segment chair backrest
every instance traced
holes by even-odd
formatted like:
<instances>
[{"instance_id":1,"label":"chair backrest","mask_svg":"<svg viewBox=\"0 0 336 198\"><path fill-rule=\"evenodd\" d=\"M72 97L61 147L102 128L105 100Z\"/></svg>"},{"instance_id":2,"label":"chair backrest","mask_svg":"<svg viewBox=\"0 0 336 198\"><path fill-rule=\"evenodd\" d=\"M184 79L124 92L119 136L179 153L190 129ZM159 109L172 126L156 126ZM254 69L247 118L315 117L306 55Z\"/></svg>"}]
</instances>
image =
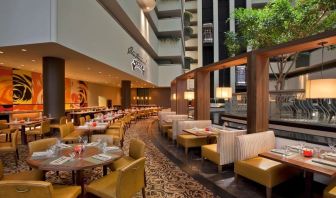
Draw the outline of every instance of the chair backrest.
<instances>
[{"instance_id":1,"label":"chair backrest","mask_svg":"<svg viewBox=\"0 0 336 198\"><path fill-rule=\"evenodd\" d=\"M21 198L53 198L53 188L51 183L43 181L27 181L13 180L10 180L6 181L0 181L0 197Z\"/></svg>"},{"instance_id":2,"label":"chair backrest","mask_svg":"<svg viewBox=\"0 0 336 198\"><path fill-rule=\"evenodd\" d=\"M85 125L85 118L84 117L80 117L79 119L80 123L81 126Z\"/></svg>"},{"instance_id":3,"label":"chair backrest","mask_svg":"<svg viewBox=\"0 0 336 198\"><path fill-rule=\"evenodd\" d=\"M131 139L129 149L129 156L133 158L134 159L138 159L142 157L145 157L145 143L143 141L136 139Z\"/></svg>"},{"instance_id":4,"label":"chair backrest","mask_svg":"<svg viewBox=\"0 0 336 198\"><path fill-rule=\"evenodd\" d=\"M62 116L60 119L60 125L66 124L66 116Z\"/></svg>"},{"instance_id":5,"label":"chair backrest","mask_svg":"<svg viewBox=\"0 0 336 198\"><path fill-rule=\"evenodd\" d=\"M92 135L91 137L91 141L93 142L97 142L98 139L102 140L103 143L105 141L109 146L113 145L113 137L112 135L102 134L95 134L97 135Z\"/></svg>"},{"instance_id":6,"label":"chair backrest","mask_svg":"<svg viewBox=\"0 0 336 198\"><path fill-rule=\"evenodd\" d=\"M236 153L235 160L242 160L249 159L255 157L256 157L261 153L266 152L274 148L275 148L275 136L273 131L268 131L264 132L261 132L250 134L245 135L237 136L235 142Z\"/></svg>"},{"instance_id":7,"label":"chair backrest","mask_svg":"<svg viewBox=\"0 0 336 198\"><path fill-rule=\"evenodd\" d=\"M7 123L7 120L0 120L0 131L1 129L5 129L9 128L9 125L4 124Z\"/></svg>"},{"instance_id":8,"label":"chair backrest","mask_svg":"<svg viewBox=\"0 0 336 198\"><path fill-rule=\"evenodd\" d=\"M229 163L233 163L235 158L235 137L246 134L246 130L228 130L224 129L222 130L215 130L218 132L217 145L217 151L220 155L220 165L229 164Z\"/></svg>"},{"instance_id":9,"label":"chair backrest","mask_svg":"<svg viewBox=\"0 0 336 198\"><path fill-rule=\"evenodd\" d=\"M71 132L75 131L75 128L73 123L72 122L68 122L67 124L66 122L66 125L68 129L68 133L67 134L71 133Z\"/></svg>"},{"instance_id":10,"label":"chair backrest","mask_svg":"<svg viewBox=\"0 0 336 198\"><path fill-rule=\"evenodd\" d=\"M29 142L28 146L30 156L33 152L35 152L44 151L50 148L51 146L56 144L57 142L57 138L45 138L47 139L42 139L31 142ZM64 126L63 124L62 126Z\"/></svg>"},{"instance_id":11,"label":"chair backrest","mask_svg":"<svg viewBox=\"0 0 336 198\"><path fill-rule=\"evenodd\" d=\"M46 120L41 123L41 127L42 133L46 133L50 132L50 120Z\"/></svg>"},{"instance_id":12,"label":"chair backrest","mask_svg":"<svg viewBox=\"0 0 336 198\"><path fill-rule=\"evenodd\" d=\"M86 115L85 118L86 121L90 121L91 120L91 116L90 115Z\"/></svg>"},{"instance_id":13,"label":"chair backrest","mask_svg":"<svg viewBox=\"0 0 336 198\"><path fill-rule=\"evenodd\" d=\"M205 128L211 126L211 120L187 120L185 121L178 121L177 126L176 136L177 136L182 133L184 129L190 129L195 127L200 128Z\"/></svg>"},{"instance_id":14,"label":"chair backrest","mask_svg":"<svg viewBox=\"0 0 336 198\"><path fill-rule=\"evenodd\" d=\"M70 127L66 124L62 125L61 124L59 128L60 132L60 138L64 138L65 137L69 134L70 134Z\"/></svg>"},{"instance_id":15,"label":"chair backrest","mask_svg":"<svg viewBox=\"0 0 336 198\"><path fill-rule=\"evenodd\" d=\"M143 188L145 184L144 182L145 162L145 158L140 158L119 170L119 173L116 186L116 197L131 197Z\"/></svg>"}]
</instances>

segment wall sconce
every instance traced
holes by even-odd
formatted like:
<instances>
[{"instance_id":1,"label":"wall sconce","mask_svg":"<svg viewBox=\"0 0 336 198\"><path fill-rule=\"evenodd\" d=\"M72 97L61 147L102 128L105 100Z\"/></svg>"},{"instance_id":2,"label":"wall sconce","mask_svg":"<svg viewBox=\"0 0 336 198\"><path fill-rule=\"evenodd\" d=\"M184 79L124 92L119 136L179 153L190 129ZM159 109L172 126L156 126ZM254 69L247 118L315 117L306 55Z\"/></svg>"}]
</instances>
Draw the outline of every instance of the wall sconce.
<instances>
[{"instance_id":1,"label":"wall sconce","mask_svg":"<svg viewBox=\"0 0 336 198\"><path fill-rule=\"evenodd\" d=\"M175 92L172 96L172 99L175 100L176 100L176 94Z\"/></svg>"},{"instance_id":2,"label":"wall sconce","mask_svg":"<svg viewBox=\"0 0 336 198\"><path fill-rule=\"evenodd\" d=\"M194 91L185 91L184 94L184 99L189 100L190 101L194 99Z\"/></svg>"},{"instance_id":3,"label":"wall sconce","mask_svg":"<svg viewBox=\"0 0 336 198\"><path fill-rule=\"evenodd\" d=\"M232 88L230 87L217 87L216 90L216 98L225 99L231 99L232 97Z\"/></svg>"},{"instance_id":4,"label":"wall sconce","mask_svg":"<svg viewBox=\"0 0 336 198\"><path fill-rule=\"evenodd\" d=\"M136 100L136 97L134 95L133 100Z\"/></svg>"},{"instance_id":5,"label":"wall sconce","mask_svg":"<svg viewBox=\"0 0 336 198\"><path fill-rule=\"evenodd\" d=\"M139 100L140 99L137 95L136 99Z\"/></svg>"},{"instance_id":6,"label":"wall sconce","mask_svg":"<svg viewBox=\"0 0 336 198\"><path fill-rule=\"evenodd\" d=\"M141 97L141 100L145 99L143 98L145 97Z\"/></svg>"},{"instance_id":7,"label":"wall sconce","mask_svg":"<svg viewBox=\"0 0 336 198\"><path fill-rule=\"evenodd\" d=\"M148 97L146 95L145 100L148 100Z\"/></svg>"},{"instance_id":8,"label":"wall sconce","mask_svg":"<svg viewBox=\"0 0 336 198\"><path fill-rule=\"evenodd\" d=\"M149 101L150 100L153 98L149 97Z\"/></svg>"}]
</instances>

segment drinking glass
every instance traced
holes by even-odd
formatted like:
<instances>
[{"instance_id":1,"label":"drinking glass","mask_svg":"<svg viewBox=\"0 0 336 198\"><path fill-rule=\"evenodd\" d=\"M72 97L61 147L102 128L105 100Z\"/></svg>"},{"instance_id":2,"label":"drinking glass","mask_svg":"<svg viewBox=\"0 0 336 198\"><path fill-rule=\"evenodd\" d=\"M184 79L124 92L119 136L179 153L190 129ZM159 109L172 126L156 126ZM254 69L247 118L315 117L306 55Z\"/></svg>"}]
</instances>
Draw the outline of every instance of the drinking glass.
<instances>
[{"instance_id":1,"label":"drinking glass","mask_svg":"<svg viewBox=\"0 0 336 198\"><path fill-rule=\"evenodd\" d=\"M315 157L319 158L320 157L321 147L314 147L314 153Z\"/></svg>"},{"instance_id":2,"label":"drinking glass","mask_svg":"<svg viewBox=\"0 0 336 198\"><path fill-rule=\"evenodd\" d=\"M80 135L78 138L78 142L80 143L84 140L83 139Z\"/></svg>"},{"instance_id":3,"label":"drinking glass","mask_svg":"<svg viewBox=\"0 0 336 198\"><path fill-rule=\"evenodd\" d=\"M81 149L78 150L78 159L81 159L82 148L81 146Z\"/></svg>"},{"instance_id":4,"label":"drinking glass","mask_svg":"<svg viewBox=\"0 0 336 198\"><path fill-rule=\"evenodd\" d=\"M289 146L286 145L282 147L283 151L282 157L285 158L289 157L288 156L289 150Z\"/></svg>"},{"instance_id":5,"label":"drinking glass","mask_svg":"<svg viewBox=\"0 0 336 198\"><path fill-rule=\"evenodd\" d=\"M103 153L107 153L106 152L107 143L105 141L102 146L102 149Z\"/></svg>"},{"instance_id":6,"label":"drinking glass","mask_svg":"<svg viewBox=\"0 0 336 198\"><path fill-rule=\"evenodd\" d=\"M83 141L84 145L87 145L88 141L89 140L85 139Z\"/></svg>"},{"instance_id":7,"label":"drinking glass","mask_svg":"<svg viewBox=\"0 0 336 198\"><path fill-rule=\"evenodd\" d=\"M76 154L74 153L76 152L71 152L69 155L70 159L71 157L70 161L73 161Z\"/></svg>"},{"instance_id":8,"label":"drinking glass","mask_svg":"<svg viewBox=\"0 0 336 198\"><path fill-rule=\"evenodd\" d=\"M334 142L331 138L329 141L328 139L328 144L332 152L335 152L335 145L336 147L335 140Z\"/></svg>"}]
</instances>

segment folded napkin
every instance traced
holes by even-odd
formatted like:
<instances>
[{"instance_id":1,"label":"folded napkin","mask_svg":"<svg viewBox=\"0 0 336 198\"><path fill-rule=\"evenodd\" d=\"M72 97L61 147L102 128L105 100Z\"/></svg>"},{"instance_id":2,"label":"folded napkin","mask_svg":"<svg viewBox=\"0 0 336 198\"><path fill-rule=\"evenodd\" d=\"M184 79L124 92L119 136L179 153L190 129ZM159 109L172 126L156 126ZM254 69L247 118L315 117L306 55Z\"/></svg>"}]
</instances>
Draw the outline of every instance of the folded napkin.
<instances>
[{"instance_id":1,"label":"folded napkin","mask_svg":"<svg viewBox=\"0 0 336 198\"><path fill-rule=\"evenodd\" d=\"M63 156L49 163L52 165L60 165L70 160L72 158L70 157Z\"/></svg>"},{"instance_id":2,"label":"folded napkin","mask_svg":"<svg viewBox=\"0 0 336 198\"><path fill-rule=\"evenodd\" d=\"M285 153L287 152L283 149L272 149L271 152L283 155L286 154L284 155L289 156L293 154L294 153L289 152Z\"/></svg>"},{"instance_id":3,"label":"folded napkin","mask_svg":"<svg viewBox=\"0 0 336 198\"><path fill-rule=\"evenodd\" d=\"M312 161L313 162L321 164L326 165L333 167L335 167L336 169L336 163L331 161L318 158L313 158Z\"/></svg>"},{"instance_id":4,"label":"folded napkin","mask_svg":"<svg viewBox=\"0 0 336 198\"><path fill-rule=\"evenodd\" d=\"M300 145L293 145L289 146L291 151L293 151L298 152L302 150L302 149Z\"/></svg>"},{"instance_id":5,"label":"folded napkin","mask_svg":"<svg viewBox=\"0 0 336 198\"><path fill-rule=\"evenodd\" d=\"M97 142L92 142L85 145L88 146L96 146L100 144Z\"/></svg>"},{"instance_id":6,"label":"folded napkin","mask_svg":"<svg viewBox=\"0 0 336 198\"><path fill-rule=\"evenodd\" d=\"M32 157L42 157L47 156L51 153L48 151L42 151L40 152L33 152Z\"/></svg>"},{"instance_id":7,"label":"folded napkin","mask_svg":"<svg viewBox=\"0 0 336 198\"><path fill-rule=\"evenodd\" d=\"M104 161L110 160L112 157L108 155L103 154L100 154L92 156L92 158L99 160Z\"/></svg>"},{"instance_id":8,"label":"folded napkin","mask_svg":"<svg viewBox=\"0 0 336 198\"><path fill-rule=\"evenodd\" d=\"M71 146L64 143L63 143L56 145L60 148L70 148Z\"/></svg>"},{"instance_id":9,"label":"folded napkin","mask_svg":"<svg viewBox=\"0 0 336 198\"><path fill-rule=\"evenodd\" d=\"M336 153L330 152L326 152L328 153L323 154L329 157L331 157L336 158Z\"/></svg>"},{"instance_id":10,"label":"folded napkin","mask_svg":"<svg viewBox=\"0 0 336 198\"><path fill-rule=\"evenodd\" d=\"M194 127L190 130L195 131L199 130L199 128L195 127Z\"/></svg>"},{"instance_id":11,"label":"folded napkin","mask_svg":"<svg viewBox=\"0 0 336 198\"><path fill-rule=\"evenodd\" d=\"M108 151L120 150L120 148L116 146L112 146L110 147L106 147L105 150Z\"/></svg>"}]
</instances>

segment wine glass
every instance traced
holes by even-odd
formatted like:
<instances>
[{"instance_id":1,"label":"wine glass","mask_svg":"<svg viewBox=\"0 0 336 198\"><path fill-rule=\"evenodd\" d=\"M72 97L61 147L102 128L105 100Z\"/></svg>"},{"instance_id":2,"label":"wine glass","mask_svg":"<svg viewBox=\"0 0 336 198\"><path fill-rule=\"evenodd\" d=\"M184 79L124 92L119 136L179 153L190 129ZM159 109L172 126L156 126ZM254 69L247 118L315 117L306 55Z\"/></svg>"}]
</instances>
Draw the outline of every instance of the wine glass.
<instances>
[{"instance_id":1,"label":"wine glass","mask_svg":"<svg viewBox=\"0 0 336 198\"><path fill-rule=\"evenodd\" d=\"M282 147L283 151L282 156L283 158L287 158L289 153L289 146L285 145Z\"/></svg>"},{"instance_id":2,"label":"wine glass","mask_svg":"<svg viewBox=\"0 0 336 198\"><path fill-rule=\"evenodd\" d=\"M334 139L329 139L328 142L328 144L332 152L335 152L335 145L336 147L335 141L332 140Z\"/></svg>"},{"instance_id":3,"label":"wine glass","mask_svg":"<svg viewBox=\"0 0 336 198\"><path fill-rule=\"evenodd\" d=\"M84 140L83 139L80 135L78 138L78 142L80 143Z\"/></svg>"},{"instance_id":4,"label":"wine glass","mask_svg":"<svg viewBox=\"0 0 336 198\"><path fill-rule=\"evenodd\" d=\"M76 152L72 152L69 154L70 160L70 161L74 161L74 158L76 154L74 153Z\"/></svg>"}]
</instances>

